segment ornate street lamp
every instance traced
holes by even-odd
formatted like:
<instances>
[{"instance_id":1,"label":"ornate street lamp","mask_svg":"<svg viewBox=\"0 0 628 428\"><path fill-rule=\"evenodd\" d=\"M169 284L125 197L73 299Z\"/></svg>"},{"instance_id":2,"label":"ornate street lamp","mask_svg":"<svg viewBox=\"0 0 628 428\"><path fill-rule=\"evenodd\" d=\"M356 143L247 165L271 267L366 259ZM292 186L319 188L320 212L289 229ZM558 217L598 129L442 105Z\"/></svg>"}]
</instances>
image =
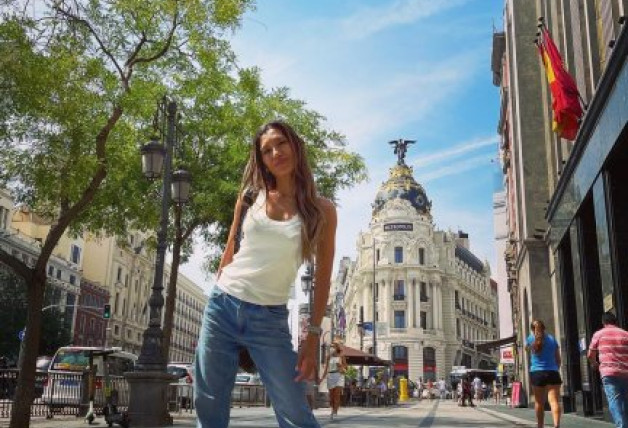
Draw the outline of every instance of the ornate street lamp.
<instances>
[{"instance_id":1,"label":"ornate street lamp","mask_svg":"<svg viewBox=\"0 0 628 428\"><path fill-rule=\"evenodd\" d=\"M158 104L153 125L155 133L150 142L141 148L143 174L152 180L160 176L163 166L163 174L161 195L162 199L160 225L157 235L157 245L154 280L149 301L149 326L144 332L141 350L134 372L125 373L130 389L129 415L134 427L156 427L172 425L172 420L167 409L167 388L173 377L166 372L167 361L162 352L163 333L161 323L164 298L162 293L169 213L171 197L175 203L182 204L188 201L191 177L187 171L180 169L172 174L172 161L174 149L179 143L180 128L178 124L177 106L175 102L164 97Z\"/></svg>"}]
</instances>

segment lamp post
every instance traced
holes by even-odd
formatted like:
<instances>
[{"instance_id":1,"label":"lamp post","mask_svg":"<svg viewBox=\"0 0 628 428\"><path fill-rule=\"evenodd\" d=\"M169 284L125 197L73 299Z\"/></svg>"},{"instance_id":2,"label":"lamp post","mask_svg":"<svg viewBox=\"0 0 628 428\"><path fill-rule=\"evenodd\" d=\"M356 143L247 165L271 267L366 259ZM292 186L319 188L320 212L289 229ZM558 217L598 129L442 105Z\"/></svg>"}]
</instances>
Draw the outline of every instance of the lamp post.
<instances>
[{"instance_id":1,"label":"lamp post","mask_svg":"<svg viewBox=\"0 0 628 428\"><path fill-rule=\"evenodd\" d=\"M314 270L312 264L307 264L305 274L301 276L301 281L302 291L308 294L308 316L309 322L311 322L312 314L312 306L314 283L313 276ZM318 345L316 348L317 350L315 372L315 377L316 391L318 391L319 374L320 354L320 348ZM316 395L315 397L315 404L316 402Z\"/></svg>"},{"instance_id":2,"label":"lamp post","mask_svg":"<svg viewBox=\"0 0 628 428\"><path fill-rule=\"evenodd\" d=\"M149 299L149 326L144 332L140 355L137 361L135 371L126 374L130 389L129 416L135 427L154 427L172 425L172 420L167 409L167 388L173 377L166 373L166 358L162 353L163 332L161 327L162 309L164 305L163 288L163 281L169 214L171 199L178 204L183 204L189 199L190 175L187 171L179 170L172 174L172 160L174 148L179 142L179 128L176 102L164 97L158 104L153 124L154 134L150 142L141 148L143 174L151 180L160 177L163 165L161 212L160 225L157 234L157 246L154 278L151 295Z\"/></svg>"}]
</instances>

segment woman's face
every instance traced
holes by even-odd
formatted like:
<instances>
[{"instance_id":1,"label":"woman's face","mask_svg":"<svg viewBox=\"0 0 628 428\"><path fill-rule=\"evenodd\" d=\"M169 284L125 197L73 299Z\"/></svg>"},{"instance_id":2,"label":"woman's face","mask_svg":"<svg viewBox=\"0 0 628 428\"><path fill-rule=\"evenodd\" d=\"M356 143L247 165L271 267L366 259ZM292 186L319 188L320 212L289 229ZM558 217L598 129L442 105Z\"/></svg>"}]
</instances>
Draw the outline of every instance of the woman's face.
<instances>
[{"instance_id":1,"label":"woman's face","mask_svg":"<svg viewBox=\"0 0 628 428\"><path fill-rule=\"evenodd\" d=\"M290 176L295 172L295 159L293 147L289 140L277 129L270 128L260 137L260 148L263 164L273 176L277 179Z\"/></svg>"}]
</instances>

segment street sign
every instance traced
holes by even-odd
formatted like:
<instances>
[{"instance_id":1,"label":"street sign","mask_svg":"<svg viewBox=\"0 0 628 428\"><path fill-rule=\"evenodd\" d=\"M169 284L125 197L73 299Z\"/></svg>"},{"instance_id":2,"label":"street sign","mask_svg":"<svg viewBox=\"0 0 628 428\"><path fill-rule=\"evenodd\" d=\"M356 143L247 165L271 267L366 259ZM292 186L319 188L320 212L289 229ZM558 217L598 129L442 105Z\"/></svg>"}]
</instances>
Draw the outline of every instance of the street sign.
<instances>
[{"instance_id":1,"label":"street sign","mask_svg":"<svg viewBox=\"0 0 628 428\"><path fill-rule=\"evenodd\" d=\"M23 341L25 336L25 329L26 331L25 327L24 329L19 331L18 333L18 337L20 341Z\"/></svg>"}]
</instances>

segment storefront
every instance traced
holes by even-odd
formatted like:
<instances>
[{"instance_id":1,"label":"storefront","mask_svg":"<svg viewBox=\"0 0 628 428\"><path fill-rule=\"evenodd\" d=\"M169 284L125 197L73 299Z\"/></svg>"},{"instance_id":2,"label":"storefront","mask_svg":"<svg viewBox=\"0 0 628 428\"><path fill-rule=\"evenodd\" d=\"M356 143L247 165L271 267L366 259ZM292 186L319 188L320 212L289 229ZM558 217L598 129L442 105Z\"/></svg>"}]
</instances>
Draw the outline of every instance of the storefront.
<instances>
[{"instance_id":1,"label":"storefront","mask_svg":"<svg viewBox=\"0 0 628 428\"><path fill-rule=\"evenodd\" d=\"M557 318L563 320L563 347L565 386L565 407L586 415L601 414L606 406L598 373L592 370L586 358L586 350L594 332L601 327L601 315L608 310L614 312L625 329L628 325L628 212L628 70L627 62L628 44L628 31L623 28L595 94L582 121L580 131L554 194L548 206L547 217L551 227L550 235L556 268L556 277L561 305Z\"/></svg>"}]
</instances>

